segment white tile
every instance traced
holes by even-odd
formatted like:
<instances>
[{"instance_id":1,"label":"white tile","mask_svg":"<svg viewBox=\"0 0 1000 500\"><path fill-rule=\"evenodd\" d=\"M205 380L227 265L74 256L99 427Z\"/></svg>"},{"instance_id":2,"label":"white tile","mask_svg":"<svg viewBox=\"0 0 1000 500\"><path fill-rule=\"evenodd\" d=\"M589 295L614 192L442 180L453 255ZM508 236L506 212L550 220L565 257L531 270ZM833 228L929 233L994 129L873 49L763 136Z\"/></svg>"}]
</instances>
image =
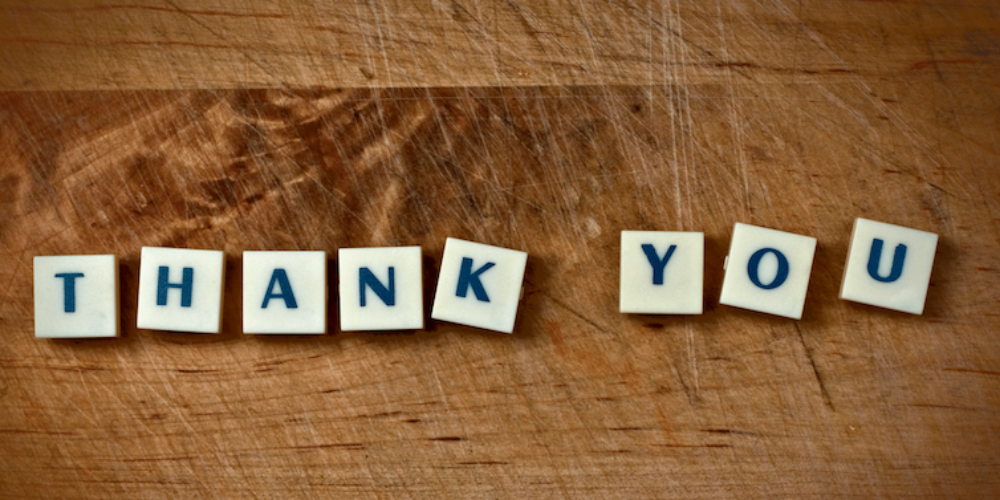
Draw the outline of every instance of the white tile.
<instances>
[{"instance_id":1,"label":"white tile","mask_svg":"<svg viewBox=\"0 0 1000 500\"><path fill-rule=\"evenodd\" d=\"M346 331L407 330L422 329L424 325L422 279L422 252L419 246L404 247L362 248L342 248L338 253L341 330Z\"/></svg>"},{"instance_id":2,"label":"white tile","mask_svg":"<svg viewBox=\"0 0 1000 500\"><path fill-rule=\"evenodd\" d=\"M33 261L35 334L38 338L84 338L117 337L119 333L119 294L117 257L113 255L68 255L64 256L36 256Z\"/></svg>"},{"instance_id":3,"label":"white tile","mask_svg":"<svg viewBox=\"0 0 1000 500\"><path fill-rule=\"evenodd\" d=\"M703 314L704 233L698 232L631 231L621 231L620 291L620 313L671 314Z\"/></svg>"},{"instance_id":4,"label":"white tile","mask_svg":"<svg viewBox=\"0 0 1000 500\"><path fill-rule=\"evenodd\" d=\"M859 218L855 221L839 298L919 315L923 312L938 240L937 234L870 220Z\"/></svg>"},{"instance_id":5,"label":"white tile","mask_svg":"<svg viewBox=\"0 0 1000 500\"><path fill-rule=\"evenodd\" d=\"M186 332L219 333L221 326L221 314L223 294L224 256L222 251L148 247L143 247L141 253L137 321L137 328ZM162 268L165 280L159 282Z\"/></svg>"},{"instance_id":6,"label":"white tile","mask_svg":"<svg viewBox=\"0 0 1000 500\"><path fill-rule=\"evenodd\" d=\"M327 257L325 251L244 251L243 256L243 333L248 334L325 334L327 323Z\"/></svg>"},{"instance_id":7,"label":"white tile","mask_svg":"<svg viewBox=\"0 0 1000 500\"><path fill-rule=\"evenodd\" d=\"M524 252L451 238L446 241L431 318L507 333L513 331L528 254Z\"/></svg>"},{"instance_id":8,"label":"white tile","mask_svg":"<svg viewBox=\"0 0 1000 500\"><path fill-rule=\"evenodd\" d=\"M729 255L726 259L726 270L720 300L721 304L797 319L801 318L816 246L815 238L745 224L737 223L734 230Z\"/></svg>"}]
</instances>

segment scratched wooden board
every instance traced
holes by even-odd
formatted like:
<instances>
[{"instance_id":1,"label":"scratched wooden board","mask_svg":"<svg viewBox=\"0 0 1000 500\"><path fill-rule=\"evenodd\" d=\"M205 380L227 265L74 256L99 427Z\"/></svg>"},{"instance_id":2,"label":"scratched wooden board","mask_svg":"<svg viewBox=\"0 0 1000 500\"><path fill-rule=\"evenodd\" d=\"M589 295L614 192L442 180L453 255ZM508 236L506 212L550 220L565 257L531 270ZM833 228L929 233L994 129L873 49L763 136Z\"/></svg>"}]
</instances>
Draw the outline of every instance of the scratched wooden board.
<instances>
[{"instance_id":1,"label":"scratched wooden board","mask_svg":"<svg viewBox=\"0 0 1000 500\"><path fill-rule=\"evenodd\" d=\"M113 4L49 2L0 6L0 263L0 498L404 497L813 498L991 497L1000 494L1000 172L998 168L1000 11L988 2L780 2L598 4L433 3L400 0L391 5L214 2ZM524 297L514 335L506 336L428 320L428 330L409 334L339 333L334 312L329 336L264 338L240 335L242 250L307 249L420 244L425 253L425 301L431 301L444 242L448 235L529 251ZM33 338L31 257L66 253L115 253L121 257L123 339L54 342ZM941 234L925 315L913 316L840 301L837 296L853 219L862 216ZM804 315L799 322L718 306L723 262L734 222L747 222L818 237L819 245ZM223 249L228 255L223 335L197 335L135 330L138 256L141 245ZM617 314L619 231L623 229L699 230L706 232L705 314L696 318Z\"/></svg>"}]
</instances>

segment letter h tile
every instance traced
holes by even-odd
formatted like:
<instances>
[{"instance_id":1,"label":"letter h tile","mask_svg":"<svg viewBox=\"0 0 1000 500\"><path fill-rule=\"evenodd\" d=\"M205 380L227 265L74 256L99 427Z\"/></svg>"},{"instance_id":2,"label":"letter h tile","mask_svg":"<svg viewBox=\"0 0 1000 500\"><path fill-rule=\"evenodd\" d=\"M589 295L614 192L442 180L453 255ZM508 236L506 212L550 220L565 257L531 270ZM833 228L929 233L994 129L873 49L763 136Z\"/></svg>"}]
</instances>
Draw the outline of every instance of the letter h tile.
<instances>
[{"instance_id":1,"label":"letter h tile","mask_svg":"<svg viewBox=\"0 0 1000 500\"><path fill-rule=\"evenodd\" d=\"M221 328L221 314L223 294L224 262L224 253L220 251L149 247L143 247L141 252L137 320L137 328L144 329L206 333L219 333Z\"/></svg>"}]
</instances>

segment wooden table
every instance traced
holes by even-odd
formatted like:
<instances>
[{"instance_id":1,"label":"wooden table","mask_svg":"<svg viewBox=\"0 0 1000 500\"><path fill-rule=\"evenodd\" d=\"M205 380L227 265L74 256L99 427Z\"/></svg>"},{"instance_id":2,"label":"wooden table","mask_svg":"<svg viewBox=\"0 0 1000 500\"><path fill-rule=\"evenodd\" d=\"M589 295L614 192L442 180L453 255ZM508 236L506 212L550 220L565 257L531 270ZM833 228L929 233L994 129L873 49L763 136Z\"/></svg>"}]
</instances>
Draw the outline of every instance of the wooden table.
<instances>
[{"instance_id":1,"label":"wooden table","mask_svg":"<svg viewBox=\"0 0 1000 500\"><path fill-rule=\"evenodd\" d=\"M994 1L967 1L501 2L308 2L47 0L0 5L0 451L0 495L4 498L412 498L818 498L997 497L1000 490L1000 9ZM329 336L265 338L240 335L240 254L250 249L309 249L420 244L425 254L426 298L431 301L444 242L448 235L523 250L531 254L516 332L508 337L434 321L416 334L340 333L333 313ZM72 252L120 255L124 337L117 340L49 341L33 338L31 258ZM135 330L138 254L142 245L224 249L228 255L224 334L197 335ZM941 234L925 315L915 317L837 299L852 224L860 216ZM718 305L723 259L736 221L815 236L820 241L803 318L798 322ZM691 317L634 316L617 313L619 233L624 229L705 231L706 239L705 315Z\"/></svg>"}]
</instances>

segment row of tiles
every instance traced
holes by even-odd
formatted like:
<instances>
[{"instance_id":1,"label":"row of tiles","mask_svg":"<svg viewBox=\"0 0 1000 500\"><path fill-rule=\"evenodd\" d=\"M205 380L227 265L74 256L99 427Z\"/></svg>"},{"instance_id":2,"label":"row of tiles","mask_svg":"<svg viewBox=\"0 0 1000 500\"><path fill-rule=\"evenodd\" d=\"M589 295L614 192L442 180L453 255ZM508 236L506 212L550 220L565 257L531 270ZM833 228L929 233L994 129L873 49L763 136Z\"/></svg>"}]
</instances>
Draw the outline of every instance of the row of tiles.
<instances>
[{"instance_id":1,"label":"row of tiles","mask_svg":"<svg viewBox=\"0 0 1000 500\"><path fill-rule=\"evenodd\" d=\"M243 254L243 331L247 334L324 334L327 330L327 259L325 251L248 251ZM938 238L936 234L864 219L855 220L840 298L920 315L923 311ZM424 328L422 258L420 246L377 248L345 248L338 251L340 323L342 331L417 330ZM224 253L220 251L143 247L141 254L137 319L137 328L217 334L220 330L224 283ZM816 238L736 223L719 303L796 319L801 318L816 245ZM115 255L79 255L75 256L39 256L34 259L35 336L45 338L116 337L119 333L118 265ZM527 259L527 253L448 237L445 246L431 318L507 333L513 331ZM704 234L698 232L622 231L621 240L620 311L624 313L666 314L701 314L703 299Z\"/></svg>"}]
</instances>

